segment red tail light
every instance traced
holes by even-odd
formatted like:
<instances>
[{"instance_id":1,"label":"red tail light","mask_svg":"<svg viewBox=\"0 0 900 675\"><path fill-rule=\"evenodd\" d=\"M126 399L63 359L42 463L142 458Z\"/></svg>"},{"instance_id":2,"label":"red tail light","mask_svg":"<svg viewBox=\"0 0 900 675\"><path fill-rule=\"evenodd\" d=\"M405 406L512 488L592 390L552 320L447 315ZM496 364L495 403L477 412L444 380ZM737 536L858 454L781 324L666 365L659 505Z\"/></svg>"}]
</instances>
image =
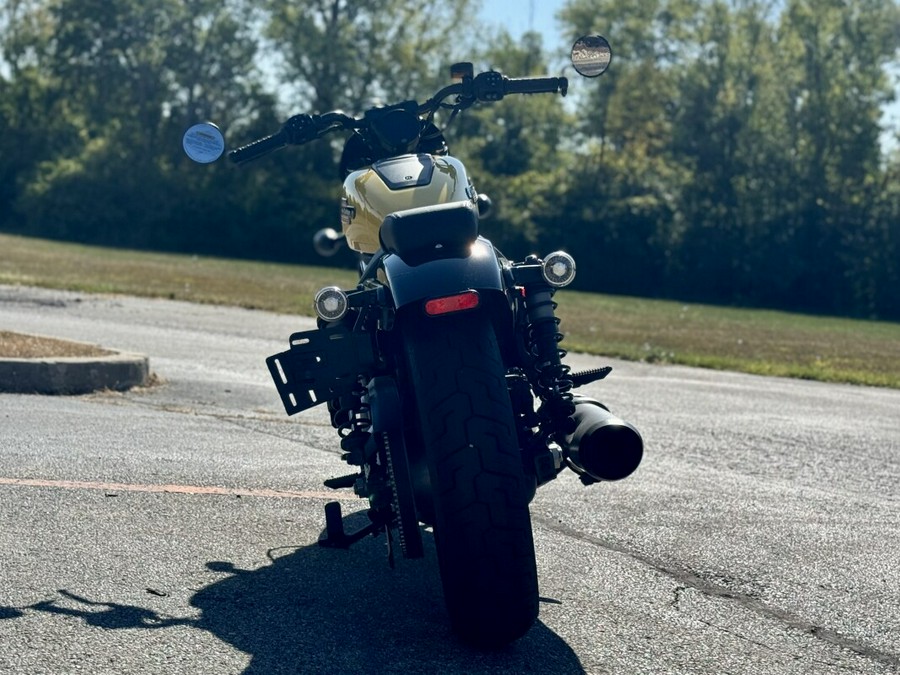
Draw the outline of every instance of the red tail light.
<instances>
[{"instance_id":1,"label":"red tail light","mask_svg":"<svg viewBox=\"0 0 900 675\"><path fill-rule=\"evenodd\" d=\"M451 313L474 309L478 307L480 303L480 299L477 291L470 290L457 294L433 299L426 302L425 307L426 313L430 316L438 316Z\"/></svg>"}]
</instances>

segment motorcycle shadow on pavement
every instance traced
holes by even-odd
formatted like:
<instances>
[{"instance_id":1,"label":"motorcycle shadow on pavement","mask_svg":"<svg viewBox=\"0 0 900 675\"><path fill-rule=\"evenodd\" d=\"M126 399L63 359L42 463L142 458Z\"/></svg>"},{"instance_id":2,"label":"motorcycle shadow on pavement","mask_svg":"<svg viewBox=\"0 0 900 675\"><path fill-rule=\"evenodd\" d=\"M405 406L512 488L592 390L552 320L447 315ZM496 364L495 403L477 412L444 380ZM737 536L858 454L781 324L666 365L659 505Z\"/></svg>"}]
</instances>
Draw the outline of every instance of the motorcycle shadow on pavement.
<instances>
[{"instance_id":1,"label":"motorcycle shadow on pavement","mask_svg":"<svg viewBox=\"0 0 900 675\"><path fill-rule=\"evenodd\" d=\"M344 672L525 673L585 673L572 648L539 621L525 637L505 649L485 653L464 646L452 635L444 607L432 535L425 533L426 557L419 560L405 560L398 555L395 570L388 566L385 537L368 537L348 550L325 549L313 544L282 556L272 555L272 564L252 571L237 570L226 563L210 563L210 568L231 574L196 593L190 603L202 611L201 626L254 658L245 673L308 672ZM348 532L365 523L353 520L355 514L345 518Z\"/></svg>"},{"instance_id":2,"label":"motorcycle shadow on pavement","mask_svg":"<svg viewBox=\"0 0 900 675\"><path fill-rule=\"evenodd\" d=\"M511 646L495 651L478 651L461 644L451 633L444 606L432 536L425 532L426 558L412 561L399 558L393 571L387 563L385 536L368 537L348 550L325 549L316 544L269 551L271 563L252 570L243 570L224 560L206 563L210 571L227 575L194 593L189 604L201 612L199 617L181 618L160 615L156 611L137 606L95 601L61 590L61 595L80 604L84 609L47 602L26 608L82 618L87 624L104 629L160 629L180 625L204 630L252 657L243 675L272 675L278 673L389 673L394 672L467 673L585 673L577 656L562 639L538 620L527 634ZM348 531L355 527L354 514L345 519Z\"/></svg>"},{"instance_id":3,"label":"motorcycle shadow on pavement","mask_svg":"<svg viewBox=\"0 0 900 675\"><path fill-rule=\"evenodd\" d=\"M23 616L23 612L17 608L4 606L0 606L0 620L18 618Z\"/></svg>"}]
</instances>

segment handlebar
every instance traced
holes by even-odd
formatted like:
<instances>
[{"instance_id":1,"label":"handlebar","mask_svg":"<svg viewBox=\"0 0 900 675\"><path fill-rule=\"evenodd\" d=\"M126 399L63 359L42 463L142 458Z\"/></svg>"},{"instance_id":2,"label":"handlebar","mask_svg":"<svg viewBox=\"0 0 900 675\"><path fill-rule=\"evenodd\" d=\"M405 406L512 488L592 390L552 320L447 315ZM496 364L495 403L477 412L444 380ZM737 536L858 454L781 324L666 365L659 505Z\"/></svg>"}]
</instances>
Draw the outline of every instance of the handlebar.
<instances>
[{"instance_id":1,"label":"handlebar","mask_svg":"<svg viewBox=\"0 0 900 675\"><path fill-rule=\"evenodd\" d=\"M336 116L346 117L339 113L330 113L326 115L313 117L307 114L301 114L293 116L287 120L280 131L274 134L252 142L229 153L229 158L239 165L244 164L289 144L299 145L315 139L325 128L324 120L327 125Z\"/></svg>"},{"instance_id":2,"label":"handlebar","mask_svg":"<svg viewBox=\"0 0 900 675\"><path fill-rule=\"evenodd\" d=\"M563 77L539 77L535 78L506 78L505 85L505 94L559 93L563 96L567 95L568 83L567 78Z\"/></svg>"},{"instance_id":3,"label":"handlebar","mask_svg":"<svg viewBox=\"0 0 900 675\"><path fill-rule=\"evenodd\" d=\"M272 135L259 139L232 151L228 155L229 159L238 165L242 165L283 147L288 144L283 130Z\"/></svg>"},{"instance_id":4,"label":"handlebar","mask_svg":"<svg viewBox=\"0 0 900 675\"><path fill-rule=\"evenodd\" d=\"M498 101L510 94L560 93L563 97L567 94L568 80L564 77L541 77L509 78L497 71L486 71L464 81L443 88L433 97L417 108L420 116L433 114L442 104L444 100L455 94L458 98L457 103L450 107L462 110L478 101L485 102ZM264 155L290 144L297 145L303 144L336 130L361 128L365 122L336 111L320 115L299 114L290 118L278 132L245 145L230 152L229 159L239 165L243 165Z\"/></svg>"}]
</instances>

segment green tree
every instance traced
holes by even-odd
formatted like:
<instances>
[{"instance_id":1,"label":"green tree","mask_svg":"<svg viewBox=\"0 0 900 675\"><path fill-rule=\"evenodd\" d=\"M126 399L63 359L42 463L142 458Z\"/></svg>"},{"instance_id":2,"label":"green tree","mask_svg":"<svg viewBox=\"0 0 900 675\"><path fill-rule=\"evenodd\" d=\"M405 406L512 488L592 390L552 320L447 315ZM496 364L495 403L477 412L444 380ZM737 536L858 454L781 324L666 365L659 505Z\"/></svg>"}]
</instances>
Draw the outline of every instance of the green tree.
<instances>
[{"instance_id":1,"label":"green tree","mask_svg":"<svg viewBox=\"0 0 900 675\"><path fill-rule=\"evenodd\" d=\"M41 33L34 31L23 52L34 65L41 87L19 75L15 80L33 94L42 90L58 104L46 107L42 118L58 119L77 131L22 173L16 206L27 232L121 245L182 248L213 242L240 216L238 194L218 166L204 173L185 164L180 148L180 135L188 123L213 116L226 127L232 123L252 124L251 110L270 110L274 101L262 94L252 65L256 44L247 24L245 7L239 2L155 0L140 2L133 0L50 0L32 3L20 19L25 27L40 21L49 28ZM220 173L218 181L207 179Z\"/></svg>"},{"instance_id":2,"label":"green tree","mask_svg":"<svg viewBox=\"0 0 900 675\"><path fill-rule=\"evenodd\" d=\"M692 179L682 188L680 209L689 227L678 245L678 292L696 297L698 289L716 289L715 300L870 314L874 311L871 256L882 229L876 214L881 196L882 175L878 120L881 106L890 98L883 69L896 50L897 8L891 4L865 2L839 3L789 2L777 12L775 4L746 0L734 3L714 2L707 7L698 42L702 56L688 65L683 78L673 148L675 156L692 169Z\"/></svg>"},{"instance_id":3,"label":"green tree","mask_svg":"<svg viewBox=\"0 0 900 675\"><path fill-rule=\"evenodd\" d=\"M53 30L47 11L40 0L11 0L0 8L0 226L12 227L18 224L12 206L24 184L26 175L36 163L51 157L77 137L77 128L66 116L66 100L53 88L51 78L40 68Z\"/></svg>"},{"instance_id":4,"label":"green tree","mask_svg":"<svg viewBox=\"0 0 900 675\"><path fill-rule=\"evenodd\" d=\"M509 256L519 258L543 248L558 239L563 218L561 197L567 145L576 119L565 109L564 100L560 95L541 94L526 96L512 95L499 102L480 104L462 114L446 132L451 150L464 160L478 190L488 195L493 201L492 216L481 226L485 233ZM550 72L549 59L543 48L541 35L530 31L516 41L503 29L484 40L485 46L472 54L479 70L496 69L511 77L545 76Z\"/></svg>"},{"instance_id":5,"label":"green tree","mask_svg":"<svg viewBox=\"0 0 900 675\"><path fill-rule=\"evenodd\" d=\"M609 78L593 99L585 127L584 164L599 173L568 190L597 220L594 231L599 249L619 239L615 232L628 233L630 246L642 253L631 260L632 277L659 280L658 264L666 270L656 292L716 301L742 302L861 314L892 312L881 289L895 267L882 252L895 250L896 228L890 223L893 201L878 140L880 109L892 96L884 70L895 58L900 35L897 4L871 0L763 2L759 0L636 0L612 3L605 0L572 0L560 14L574 35L599 16L606 24L595 28L611 37L615 56ZM642 293L655 292L637 281L631 288ZM592 203L589 185L597 185Z\"/></svg>"},{"instance_id":6,"label":"green tree","mask_svg":"<svg viewBox=\"0 0 900 675\"><path fill-rule=\"evenodd\" d=\"M777 46L769 18L772 4L751 0L731 4L717 0L705 7L694 33L697 56L679 72L678 97L671 142L672 157L690 170L690 178L681 185L678 209L688 226L676 242L680 252L672 271L674 291L692 297L698 288L717 295L717 301L758 301L756 277L767 265L769 224L782 214L782 198L771 199L778 186L770 178L786 179L780 148L784 143L784 134L773 114L770 88L777 82L777 64L773 60Z\"/></svg>"},{"instance_id":7,"label":"green tree","mask_svg":"<svg viewBox=\"0 0 900 675\"><path fill-rule=\"evenodd\" d=\"M873 248L881 237L875 215L881 185L880 108L894 96L884 70L900 46L900 17L896 3L867 0L816 2L793 0L785 6L779 29L779 54L792 59L793 72L785 62L782 81L787 85L789 97L785 112L790 121L796 169L794 215L787 219L795 261L791 291L803 298L815 309L833 309L846 312L870 308L873 299L864 280Z\"/></svg>"},{"instance_id":8,"label":"green tree","mask_svg":"<svg viewBox=\"0 0 900 675\"><path fill-rule=\"evenodd\" d=\"M684 222L676 208L682 186L689 176L689 169L674 159L671 146L674 116L678 103L678 82L684 56L694 50L691 31L698 19L699 3L686 0L572 0L559 13L566 32L572 38L592 31L606 36L612 44L613 58L609 71L593 83L582 88L587 92L579 106L581 125L580 141L567 173L566 206L570 247L592 257L579 270L579 281L584 287L622 293L657 295L666 293L665 274Z\"/></svg>"},{"instance_id":9,"label":"green tree","mask_svg":"<svg viewBox=\"0 0 900 675\"><path fill-rule=\"evenodd\" d=\"M289 107L288 113L322 113L338 109L357 114L377 103L389 104L411 99L423 100L446 81L447 67L451 62L464 59L468 40L466 27L475 8L471 0L449 3L433 0L412 4L396 0L319 0L303 3L280 0L267 0L263 5L264 32L281 76L279 88ZM301 174L305 184L299 193L296 184L281 195L295 204L298 222L305 222L304 232L309 236L317 228L337 225L335 205L338 196L337 139L334 144L321 142L293 152L292 170Z\"/></svg>"},{"instance_id":10,"label":"green tree","mask_svg":"<svg viewBox=\"0 0 900 675\"><path fill-rule=\"evenodd\" d=\"M298 94L291 107L317 113L343 108L356 113L379 99L389 103L420 97L430 92L445 74L440 67L465 58L465 51L471 44L469 27L475 8L473 0L449 3L439 0L410 3L399 0L318 0L302 3L285 0L268 0L264 5L267 17L265 32L279 56L284 86L292 85Z\"/></svg>"}]
</instances>

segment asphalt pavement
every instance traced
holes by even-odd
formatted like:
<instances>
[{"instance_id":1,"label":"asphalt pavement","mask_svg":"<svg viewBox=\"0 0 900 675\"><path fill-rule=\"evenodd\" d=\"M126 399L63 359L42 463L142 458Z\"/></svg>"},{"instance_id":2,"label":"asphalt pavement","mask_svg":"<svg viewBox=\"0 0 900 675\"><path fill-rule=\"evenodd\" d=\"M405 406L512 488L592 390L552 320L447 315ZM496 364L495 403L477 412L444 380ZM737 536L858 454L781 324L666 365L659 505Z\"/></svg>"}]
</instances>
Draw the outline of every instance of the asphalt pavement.
<instances>
[{"instance_id":1,"label":"asphalt pavement","mask_svg":"<svg viewBox=\"0 0 900 675\"><path fill-rule=\"evenodd\" d=\"M264 357L286 348L289 334L312 326L310 319L186 303L0 286L0 329L45 334L148 355L158 383L146 388L68 397L0 394L0 673L559 673L900 674L900 392L571 356L575 369L614 365L610 378L580 389L637 426L645 437L646 459L635 475L621 482L584 487L570 474L542 487L532 506L542 603L539 622L522 640L499 652L479 653L456 643L446 622L431 535L425 532L426 559L388 566L384 537L368 538L347 552L318 548L323 504L334 497L321 480L345 473L335 435L322 409L287 418L265 368ZM365 507L360 500L338 493L347 514Z\"/></svg>"}]
</instances>

